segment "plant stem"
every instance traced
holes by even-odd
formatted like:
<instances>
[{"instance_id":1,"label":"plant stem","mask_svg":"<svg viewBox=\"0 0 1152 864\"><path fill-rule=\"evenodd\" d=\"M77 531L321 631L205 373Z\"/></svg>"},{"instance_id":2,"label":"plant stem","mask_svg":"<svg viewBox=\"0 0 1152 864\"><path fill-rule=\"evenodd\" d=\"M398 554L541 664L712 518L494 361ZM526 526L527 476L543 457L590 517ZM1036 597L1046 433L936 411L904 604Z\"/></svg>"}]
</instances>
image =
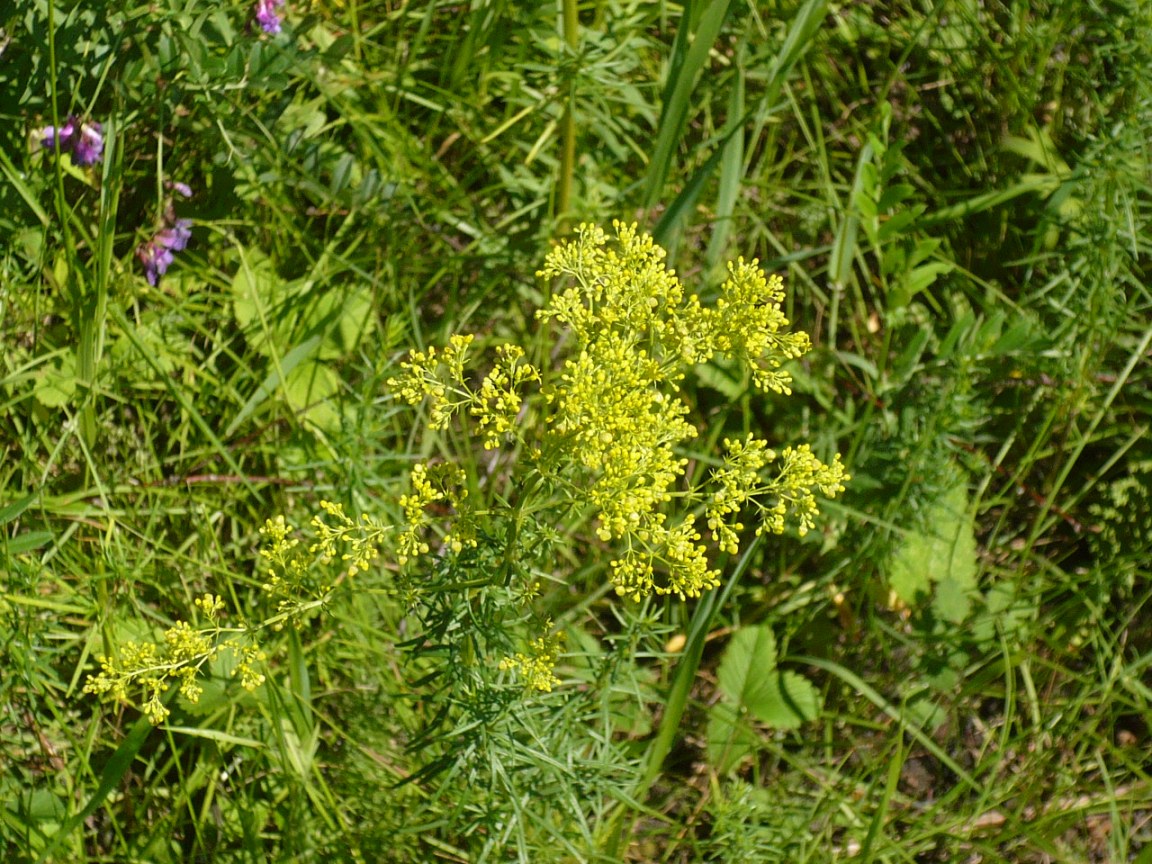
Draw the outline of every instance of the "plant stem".
<instances>
[{"instance_id":1,"label":"plant stem","mask_svg":"<svg viewBox=\"0 0 1152 864\"><path fill-rule=\"evenodd\" d=\"M649 745L644 768L632 799L641 800L649 791L660 773L663 764L675 741L680 735L682 719L688 703L688 697L702 658L703 649L715 615L725 605L730 594L750 565L763 540L763 535L758 535L748 547L728 580L720 587L712 590L701 599L693 614L685 647L675 671L664 714L655 737ZM625 810L621 807L609 825L605 853L610 860L617 860L620 842L623 836Z\"/></svg>"},{"instance_id":2,"label":"plant stem","mask_svg":"<svg viewBox=\"0 0 1152 864\"><path fill-rule=\"evenodd\" d=\"M561 159L555 211L559 221L559 230L562 235L566 230L571 201L575 167L576 149L576 127L574 106L575 98L575 76L567 82L567 95L564 113L562 120L562 140ZM579 25L576 0L562 0L562 27L564 39L567 47L575 55L578 49L579 37L578 29Z\"/></svg>"}]
</instances>

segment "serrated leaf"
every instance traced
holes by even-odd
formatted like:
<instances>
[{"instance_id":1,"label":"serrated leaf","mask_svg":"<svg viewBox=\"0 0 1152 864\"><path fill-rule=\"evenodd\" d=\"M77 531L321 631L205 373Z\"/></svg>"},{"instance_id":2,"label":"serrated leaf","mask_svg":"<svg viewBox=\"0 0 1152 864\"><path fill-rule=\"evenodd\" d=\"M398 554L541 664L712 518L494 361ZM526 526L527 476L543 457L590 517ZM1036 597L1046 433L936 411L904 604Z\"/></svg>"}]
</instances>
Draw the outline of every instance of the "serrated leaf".
<instances>
[{"instance_id":1,"label":"serrated leaf","mask_svg":"<svg viewBox=\"0 0 1152 864\"><path fill-rule=\"evenodd\" d=\"M889 580L890 588L906 604L915 605L932 595L936 586L934 608L937 615L956 624L968 615L977 579L976 544L971 516L968 510L966 485L961 481L946 490L928 510L924 523L931 528L925 531L910 531L891 561Z\"/></svg>"},{"instance_id":2,"label":"serrated leaf","mask_svg":"<svg viewBox=\"0 0 1152 864\"><path fill-rule=\"evenodd\" d=\"M778 729L792 729L819 715L820 699L812 684L797 673L777 671L777 648L774 636L768 627L758 626L741 629L733 636L717 671L719 690L738 713L743 710L759 721Z\"/></svg>"},{"instance_id":3,"label":"serrated leaf","mask_svg":"<svg viewBox=\"0 0 1152 864\"><path fill-rule=\"evenodd\" d=\"M44 366L37 375L37 381L33 389L33 393L37 401L46 408L59 408L70 401L76 390L76 359L74 354L68 352L58 362Z\"/></svg>"},{"instance_id":4,"label":"serrated leaf","mask_svg":"<svg viewBox=\"0 0 1152 864\"><path fill-rule=\"evenodd\" d=\"M721 774L727 773L736 767L742 761L755 753L760 743L760 737L756 732L731 704L720 702L710 709L707 731L707 755L709 763Z\"/></svg>"},{"instance_id":5,"label":"serrated leaf","mask_svg":"<svg viewBox=\"0 0 1152 864\"><path fill-rule=\"evenodd\" d=\"M740 629L731 639L717 671L717 679L720 691L737 706L746 706L750 709L766 696L771 687L771 680L776 671L777 653L774 635L767 627L758 626Z\"/></svg>"},{"instance_id":6,"label":"serrated leaf","mask_svg":"<svg viewBox=\"0 0 1152 864\"><path fill-rule=\"evenodd\" d=\"M773 677L770 688L766 688L765 695L755 706L750 705L749 710L755 718L777 729L796 729L804 723L815 719L819 716L821 701L819 694L811 682L800 674L792 671L784 671Z\"/></svg>"},{"instance_id":7,"label":"serrated leaf","mask_svg":"<svg viewBox=\"0 0 1152 864\"><path fill-rule=\"evenodd\" d=\"M971 611L972 601L972 592L970 586L963 585L956 579L949 577L938 581L933 607L940 619L956 624L963 622Z\"/></svg>"}]
</instances>

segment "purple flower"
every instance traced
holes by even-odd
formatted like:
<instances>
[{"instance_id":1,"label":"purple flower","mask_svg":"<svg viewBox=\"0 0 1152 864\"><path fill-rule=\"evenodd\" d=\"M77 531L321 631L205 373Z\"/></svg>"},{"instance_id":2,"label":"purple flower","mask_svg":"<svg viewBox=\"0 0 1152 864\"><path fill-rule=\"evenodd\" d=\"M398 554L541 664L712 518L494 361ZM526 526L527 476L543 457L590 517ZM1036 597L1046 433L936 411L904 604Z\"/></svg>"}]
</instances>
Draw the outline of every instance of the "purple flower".
<instances>
[{"instance_id":1,"label":"purple flower","mask_svg":"<svg viewBox=\"0 0 1152 864\"><path fill-rule=\"evenodd\" d=\"M102 127L100 123L93 121L83 123L73 149L73 162L79 166L86 166L94 164L101 159L104 143L102 135Z\"/></svg>"},{"instance_id":2,"label":"purple flower","mask_svg":"<svg viewBox=\"0 0 1152 864\"><path fill-rule=\"evenodd\" d=\"M188 219L176 219L174 224L164 228L157 233L152 242L173 251L181 251L186 248L187 243L190 238L192 222Z\"/></svg>"},{"instance_id":3,"label":"purple flower","mask_svg":"<svg viewBox=\"0 0 1152 864\"><path fill-rule=\"evenodd\" d=\"M173 253L185 249L191 237L192 220L176 217L172 199L166 199L160 227L149 241L137 246L136 255L143 265L146 278L151 285L156 286L160 276L164 275L174 259ZM190 197L192 193L191 187L184 182L165 181L165 186L185 197Z\"/></svg>"},{"instance_id":4,"label":"purple flower","mask_svg":"<svg viewBox=\"0 0 1152 864\"><path fill-rule=\"evenodd\" d=\"M254 11L254 16L257 22L267 34L278 34L281 30L281 18L278 13L285 0L257 0Z\"/></svg>"},{"instance_id":5,"label":"purple flower","mask_svg":"<svg viewBox=\"0 0 1152 864\"><path fill-rule=\"evenodd\" d=\"M104 143L101 124L94 121L81 123L77 117L73 115L60 127L48 126L40 130L41 144L46 150L71 152L74 164L81 167L95 164L101 159Z\"/></svg>"},{"instance_id":6,"label":"purple flower","mask_svg":"<svg viewBox=\"0 0 1152 864\"><path fill-rule=\"evenodd\" d=\"M146 278L150 285L155 286L160 276L164 274L173 261L172 251L166 246L157 242L158 237L141 245L135 251L137 256L144 266Z\"/></svg>"},{"instance_id":7,"label":"purple flower","mask_svg":"<svg viewBox=\"0 0 1152 864\"><path fill-rule=\"evenodd\" d=\"M40 131L42 146L46 149L55 151L58 147L65 150L70 148L76 132L77 122L76 116L70 116L61 127L47 126Z\"/></svg>"}]
</instances>

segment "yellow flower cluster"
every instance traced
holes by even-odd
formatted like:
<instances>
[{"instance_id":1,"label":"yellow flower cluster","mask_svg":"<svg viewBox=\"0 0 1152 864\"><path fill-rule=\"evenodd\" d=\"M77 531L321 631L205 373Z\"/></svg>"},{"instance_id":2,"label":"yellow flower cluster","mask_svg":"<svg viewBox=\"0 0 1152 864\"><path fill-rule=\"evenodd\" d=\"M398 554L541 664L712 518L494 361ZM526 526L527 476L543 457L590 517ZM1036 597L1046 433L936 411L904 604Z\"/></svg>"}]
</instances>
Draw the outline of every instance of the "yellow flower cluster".
<instances>
[{"instance_id":1,"label":"yellow flower cluster","mask_svg":"<svg viewBox=\"0 0 1152 864\"><path fill-rule=\"evenodd\" d=\"M741 360L751 368L755 386L759 389L790 395L791 376L780 368L785 361L799 358L811 348L808 335L803 332L782 332L790 325L780 307L784 294L782 277L775 274L767 278L756 261L747 262L740 258L728 264L729 277L723 285L715 307L706 312L714 351Z\"/></svg>"},{"instance_id":2,"label":"yellow flower cluster","mask_svg":"<svg viewBox=\"0 0 1152 864\"><path fill-rule=\"evenodd\" d=\"M395 539L396 561L402 566L412 559L429 553L430 547L425 538L427 530L434 520L428 508L440 501L449 504L460 516L456 522L454 531L443 538L444 545L457 554L466 546L474 546L476 542L472 521L461 506L468 493L464 486L464 471L458 466L446 463L431 465L421 463L414 466L409 478L411 492L400 497L399 502L404 514L405 525Z\"/></svg>"},{"instance_id":3,"label":"yellow flower cluster","mask_svg":"<svg viewBox=\"0 0 1152 864\"><path fill-rule=\"evenodd\" d=\"M563 633L558 633L551 636L544 636L534 639L530 644L528 653L518 652L512 656L503 658L498 665L501 670L515 670L522 678L526 687L544 692L549 692L561 683L554 670L563 642Z\"/></svg>"},{"instance_id":4,"label":"yellow flower cluster","mask_svg":"<svg viewBox=\"0 0 1152 864\"><path fill-rule=\"evenodd\" d=\"M247 631L241 628L223 628L218 621L224 606L222 598L208 593L196 601L196 605L209 621L205 626L195 628L185 621L178 621L164 633L161 642L127 642L122 645L117 658L99 657L101 672L88 677L83 692L108 696L117 701L131 704L130 690L138 688L145 694L139 707L154 725L162 722L171 714L162 698L171 683L177 683L180 694L195 704L203 693L198 681L200 670L225 650L232 650L237 660L232 672L246 690L256 690L266 679L259 669L265 659L263 651L243 638Z\"/></svg>"},{"instance_id":5,"label":"yellow flower cluster","mask_svg":"<svg viewBox=\"0 0 1152 864\"><path fill-rule=\"evenodd\" d=\"M585 487L587 500L598 512L600 539L621 541L626 552L611 562L611 577L617 592L637 599L650 593L696 596L719 583L719 573L707 566L706 551L690 517L671 527L660 508L672 499L688 462L674 454L697 433L683 417L687 410L678 388L689 367L721 353L748 364L757 388L788 394L791 381L782 364L802 355L811 346L807 334L786 332L789 323L782 311L783 284L779 276L766 277L756 262L734 261L715 305L705 308L696 295L686 295L676 275L664 266L665 251L631 225L615 224L615 243L596 226L581 225L575 240L551 251L539 276L572 280L538 315L570 327L575 353L564 365L558 384L543 394L552 408L549 434L562 440L558 450L570 452L593 476ZM738 552L739 512L754 496L773 492L778 498L772 505L756 504L772 516L771 530L783 530L782 517L790 510L798 517L801 534L810 527L815 508L812 487L835 495L846 476L839 465L823 466L806 447L786 457L778 478L769 484L759 481L759 470L776 458L764 443L750 439L721 471L706 515L713 538L726 552Z\"/></svg>"},{"instance_id":6,"label":"yellow flower cluster","mask_svg":"<svg viewBox=\"0 0 1152 864\"><path fill-rule=\"evenodd\" d=\"M318 506L333 521L333 525L318 515L310 521L317 540L309 548L309 553L324 562L337 558L350 564L346 575L353 577L360 572L366 571L379 556L379 547L390 539L393 528L374 519L367 514L362 514L358 523L347 516L342 505L323 499Z\"/></svg>"},{"instance_id":7,"label":"yellow flower cluster","mask_svg":"<svg viewBox=\"0 0 1152 864\"><path fill-rule=\"evenodd\" d=\"M522 409L523 397L519 394L528 383L539 380L539 373L532 365L521 361L525 353L520 346L508 344L497 346L497 362L494 368L484 379L479 390L474 394L470 413L477 418L481 429L485 432L484 449L489 450L498 447L501 441L512 438L516 420Z\"/></svg>"},{"instance_id":8,"label":"yellow flower cluster","mask_svg":"<svg viewBox=\"0 0 1152 864\"><path fill-rule=\"evenodd\" d=\"M519 392L530 382L539 381L539 372L530 364L523 360L524 350L518 345L498 345L496 365L475 390L469 386L464 369L466 354L474 339L473 335L453 335L448 346L438 355L434 346L426 352L413 351L401 365L404 372L402 376L389 379L387 383L408 403L414 405L426 402L429 412L429 429L444 429L455 414L465 409L479 421L480 428L485 432L484 448L492 450L513 431L515 421L522 408L523 398Z\"/></svg>"},{"instance_id":9,"label":"yellow flower cluster","mask_svg":"<svg viewBox=\"0 0 1152 864\"><path fill-rule=\"evenodd\" d=\"M475 338L471 335L453 335L448 346L438 353L435 345L426 352L412 351L408 360L400 364L405 374L388 380L388 386L394 388L404 400L413 406L427 400L430 429L445 429L454 414L462 408L473 403L472 393L466 389L464 368L467 351Z\"/></svg>"},{"instance_id":10,"label":"yellow flower cluster","mask_svg":"<svg viewBox=\"0 0 1152 864\"><path fill-rule=\"evenodd\" d=\"M669 503L680 498L683 512L702 502L711 536L721 550L734 555L739 549L740 513L750 505L760 513L759 531L782 532L789 515L802 535L814 525L816 490L834 497L848 478L838 459L826 466L805 445L777 454L757 439L727 444L728 454L707 489L683 489L687 459L677 454L697 436L679 386L690 368L719 354L747 364L757 389L789 394L791 379L783 364L801 356L811 346L806 333L792 332L780 306L785 296L781 278L765 276L755 260L731 262L716 302L706 308L665 265L666 252L634 226L616 222L614 239L596 226L581 225L574 239L551 250L538 276L563 281L537 318L566 326L571 350L552 382L542 387L544 431L528 450L547 485L562 496L561 506L593 508L599 539L622 550L610 564L610 577L617 593L637 599L652 593L695 597L719 583L719 572L708 566L707 551L691 517L669 520ZM523 421L524 387L542 377L515 346L500 346L494 369L475 392L466 383L463 359L472 337L455 336L443 353L415 351L403 365L404 375L390 382L408 403L428 402L432 428L442 428L464 405L477 418L488 450L509 438L525 439L529 425ZM435 496L417 468L412 477L413 494L402 501L410 527L417 525ZM415 532L401 538L401 560L428 551ZM775 477L762 476L771 467Z\"/></svg>"},{"instance_id":11,"label":"yellow flower cluster","mask_svg":"<svg viewBox=\"0 0 1152 864\"><path fill-rule=\"evenodd\" d=\"M783 533L789 513L795 518L798 532L802 537L812 528L818 511L813 489L833 498L845 489L844 483L851 478L844 470L838 453L830 465L822 462L813 454L809 445L785 448L779 456L762 440L750 436L744 441L725 440L725 455L722 467L711 475L713 488L706 509L709 529L720 548L732 554L738 551L738 532L744 529L744 524L732 519L749 504L761 515L757 533ZM774 478L762 479L762 469L779 461Z\"/></svg>"}]
</instances>

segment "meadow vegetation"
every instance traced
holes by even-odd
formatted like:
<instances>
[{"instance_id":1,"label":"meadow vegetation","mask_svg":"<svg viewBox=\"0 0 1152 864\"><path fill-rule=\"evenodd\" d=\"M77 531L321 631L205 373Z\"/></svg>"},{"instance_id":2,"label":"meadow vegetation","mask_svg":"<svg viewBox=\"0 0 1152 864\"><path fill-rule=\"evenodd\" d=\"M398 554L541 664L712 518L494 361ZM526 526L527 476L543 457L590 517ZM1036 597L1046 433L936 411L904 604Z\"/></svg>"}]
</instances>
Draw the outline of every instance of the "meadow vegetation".
<instances>
[{"instance_id":1,"label":"meadow vegetation","mask_svg":"<svg viewBox=\"0 0 1152 864\"><path fill-rule=\"evenodd\" d=\"M0 12L0 454L0 859L16 862L699 862L1152 862L1152 350L1151 234L1152 16L1142 0L829 2L263 0L19 1Z\"/></svg>"}]
</instances>

